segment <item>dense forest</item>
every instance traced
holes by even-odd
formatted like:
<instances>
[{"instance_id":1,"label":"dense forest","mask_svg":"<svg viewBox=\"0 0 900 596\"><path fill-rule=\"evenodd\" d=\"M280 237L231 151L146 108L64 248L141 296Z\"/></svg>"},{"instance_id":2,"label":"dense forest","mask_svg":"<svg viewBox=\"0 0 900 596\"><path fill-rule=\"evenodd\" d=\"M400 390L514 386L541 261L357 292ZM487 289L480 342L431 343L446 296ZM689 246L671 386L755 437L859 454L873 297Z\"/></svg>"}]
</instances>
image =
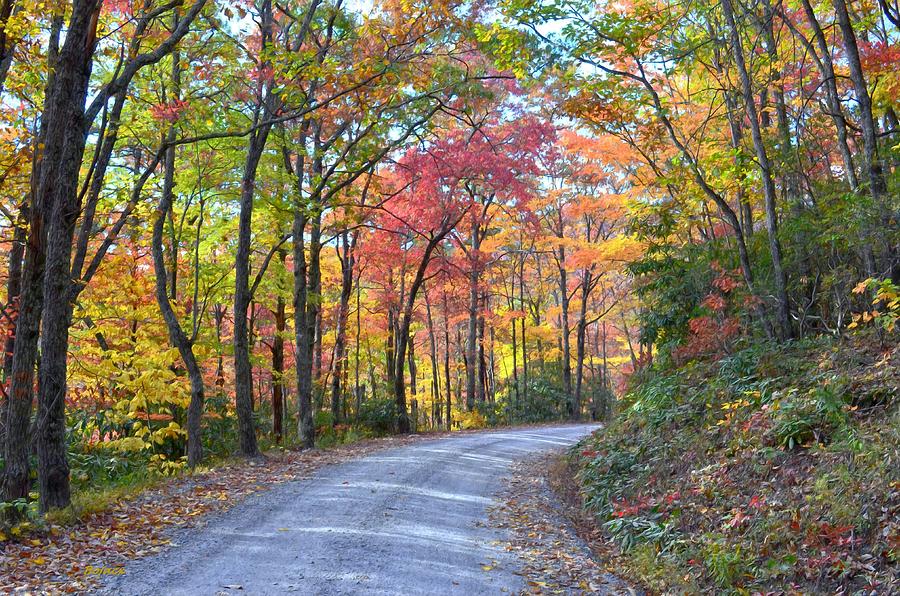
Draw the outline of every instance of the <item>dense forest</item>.
<instances>
[{"instance_id":1,"label":"dense forest","mask_svg":"<svg viewBox=\"0 0 900 596\"><path fill-rule=\"evenodd\" d=\"M366 436L560 420L606 420L634 410L690 414L656 403L678 393L659 379L682 367L765 357L832 342L895 366L900 297L900 121L900 12L896 0L663 2L481 1L205 0L0 0L0 277L2 281L2 498L9 515L66 508L77 490L137 474L171 475L233 453L253 457L277 444L310 449ZM870 408L897 432L896 378L864 404L848 401L846 411ZM704 396L726 410L771 405L771 390L754 386L733 403L720 395ZM815 422L807 431L785 432L778 446L788 450L820 440Z\"/></svg>"}]
</instances>

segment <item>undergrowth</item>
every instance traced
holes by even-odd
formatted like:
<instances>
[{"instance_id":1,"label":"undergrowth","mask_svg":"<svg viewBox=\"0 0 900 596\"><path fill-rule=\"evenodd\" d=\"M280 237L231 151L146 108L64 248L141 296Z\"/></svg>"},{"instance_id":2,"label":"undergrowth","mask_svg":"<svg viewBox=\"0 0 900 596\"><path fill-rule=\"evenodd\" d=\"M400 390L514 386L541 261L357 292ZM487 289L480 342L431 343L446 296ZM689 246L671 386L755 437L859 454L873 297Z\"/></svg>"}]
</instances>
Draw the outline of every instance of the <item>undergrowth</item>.
<instances>
[{"instance_id":1,"label":"undergrowth","mask_svg":"<svg viewBox=\"0 0 900 596\"><path fill-rule=\"evenodd\" d=\"M859 337L841 340L822 338L786 344L750 344L717 361L692 361L679 366L663 361L639 373L615 420L571 450L584 503L595 516L606 537L617 543L624 556L626 574L655 591L725 593L897 593L900 588L900 367L900 348Z\"/></svg>"}]
</instances>

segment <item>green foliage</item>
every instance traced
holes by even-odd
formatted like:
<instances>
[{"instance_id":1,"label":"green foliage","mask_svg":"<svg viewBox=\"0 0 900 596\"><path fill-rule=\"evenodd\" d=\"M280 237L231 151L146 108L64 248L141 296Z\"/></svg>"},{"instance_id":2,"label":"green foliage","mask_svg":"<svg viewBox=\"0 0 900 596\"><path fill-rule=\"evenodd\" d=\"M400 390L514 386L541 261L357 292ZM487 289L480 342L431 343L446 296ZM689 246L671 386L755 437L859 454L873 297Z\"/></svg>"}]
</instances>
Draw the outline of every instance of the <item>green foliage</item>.
<instances>
[{"instance_id":1,"label":"green foliage","mask_svg":"<svg viewBox=\"0 0 900 596\"><path fill-rule=\"evenodd\" d=\"M530 374L527 385L520 379L518 398L515 394L511 378L501 390L499 401L501 410L486 415L486 419L502 423L514 424L521 423L536 423L564 419L566 415L566 402L567 398L562 380L562 370L558 364L547 362L541 371Z\"/></svg>"},{"instance_id":2,"label":"green foliage","mask_svg":"<svg viewBox=\"0 0 900 596\"><path fill-rule=\"evenodd\" d=\"M746 557L739 545L730 545L723 538L715 537L706 538L703 554L705 564L715 582L721 587L731 587L739 583L742 578L749 571Z\"/></svg>"},{"instance_id":3,"label":"green foliage","mask_svg":"<svg viewBox=\"0 0 900 596\"><path fill-rule=\"evenodd\" d=\"M639 544L653 544L660 551L666 551L678 542L678 533L673 524L665 521L663 513L657 512L647 516L617 517L604 523L603 527L623 551L627 552Z\"/></svg>"},{"instance_id":4,"label":"green foliage","mask_svg":"<svg viewBox=\"0 0 900 596\"><path fill-rule=\"evenodd\" d=\"M840 387L824 385L814 387L802 394L794 388L789 389L785 395L776 397L772 407L775 412L772 435L776 444L788 449L804 446L814 441L821 443L827 442L836 431L846 429L848 420L846 408L848 404Z\"/></svg>"},{"instance_id":5,"label":"green foliage","mask_svg":"<svg viewBox=\"0 0 900 596\"><path fill-rule=\"evenodd\" d=\"M364 400L361 405L361 410L359 414L359 424L366 429L379 436L389 434L394 431L396 423L397 415L396 403L390 398L380 398Z\"/></svg>"},{"instance_id":6,"label":"green foliage","mask_svg":"<svg viewBox=\"0 0 900 596\"><path fill-rule=\"evenodd\" d=\"M711 278L710 253L690 245L678 251L666 246L650 248L642 258L630 265L629 270L643 281L635 288L644 308L640 312L641 342L648 345L658 344L666 351L681 343L687 336L689 319L696 315Z\"/></svg>"}]
</instances>

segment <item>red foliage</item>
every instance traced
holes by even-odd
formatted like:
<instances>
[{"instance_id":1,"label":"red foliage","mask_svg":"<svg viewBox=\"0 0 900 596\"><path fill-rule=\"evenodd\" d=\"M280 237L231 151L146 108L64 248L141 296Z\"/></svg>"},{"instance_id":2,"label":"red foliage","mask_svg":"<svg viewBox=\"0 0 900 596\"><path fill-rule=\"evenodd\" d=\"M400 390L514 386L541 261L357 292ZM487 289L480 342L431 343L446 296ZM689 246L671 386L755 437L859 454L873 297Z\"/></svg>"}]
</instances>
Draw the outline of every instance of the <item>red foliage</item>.
<instances>
[{"instance_id":1,"label":"red foliage","mask_svg":"<svg viewBox=\"0 0 900 596\"><path fill-rule=\"evenodd\" d=\"M175 123L190 104L186 101L180 100L175 100L167 104L158 104L150 108L151 116L156 120L171 123Z\"/></svg>"}]
</instances>

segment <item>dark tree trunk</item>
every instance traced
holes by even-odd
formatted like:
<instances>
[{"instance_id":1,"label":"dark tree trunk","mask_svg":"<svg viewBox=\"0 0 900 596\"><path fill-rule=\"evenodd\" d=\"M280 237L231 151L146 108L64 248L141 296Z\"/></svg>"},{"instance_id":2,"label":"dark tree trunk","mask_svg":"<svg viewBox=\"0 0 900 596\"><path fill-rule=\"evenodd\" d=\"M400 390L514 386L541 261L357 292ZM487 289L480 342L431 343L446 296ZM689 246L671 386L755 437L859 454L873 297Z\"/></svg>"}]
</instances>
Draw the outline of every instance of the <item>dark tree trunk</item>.
<instances>
[{"instance_id":1,"label":"dark tree trunk","mask_svg":"<svg viewBox=\"0 0 900 596\"><path fill-rule=\"evenodd\" d=\"M487 378L485 354L485 336L484 301L485 294L481 295L481 307L477 319L477 338L478 344L477 359L478 383L476 389L477 400L479 404L484 404L486 400L486 394Z\"/></svg>"},{"instance_id":2,"label":"dark tree trunk","mask_svg":"<svg viewBox=\"0 0 900 596\"><path fill-rule=\"evenodd\" d=\"M520 280L519 292L520 308L522 309L521 326L521 331L520 335L522 347L522 370L523 374L522 397L523 402L527 404L528 396L528 355L526 333L526 320L525 309L526 311L525 299L524 264L525 258L523 254L519 268L519 282Z\"/></svg>"},{"instance_id":3,"label":"dark tree trunk","mask_svg":"<svg viewBox=\"0 0 900 596\"><path fill-rule=\"evenodd\" d=\"M581 302L579 310L579 318L576 327L576 373L574 397L574 419L579 419L581 414L586 340L587 318L587 306L594 281L590 270L584 270L581 288Z\"/></svg>"},{"instance_id":4,"label":"dark tree trunk","mask_svg":"<svg viewBox=\"0 0 900 596\"><path fill-rule=\"evenodd\" d=\"M466 410L471 411L475 408L476 400L476 384L477 370L476 366L479 299L479 280L478 253L480 245L480 230L476 222L472 224L471 254L471 268L469 275L468 335L465 352L466 374Z\"/></svg>"},{"instance_id":5,"label":"dark tree trunk","mask_svg":"<svg viewBox=\"0 0 900 596\"><path fill-rule=\"evenodd\" d=\"M816 15L809 0L802 0L803 9L812 32L818 51L818 58L815 62L819 68L826 91L827 105L836 130L839 151L840 151L847 180L851 188L854 192L858 190L859 184L848 140L848 127L841 103L831 51ZM815 54L810 47L811 53Z\"/></svg>"},{"instance_id":6,"label":"dark tree trunk","mask_svg":"<svg viewBox=\"0 0 900 596\"><path fill-rule=\"evenodd\" d=\"M514 397L513 406L514 411L518 413L520 401L519 388L518 369L517 354L518 350L517 339L517 323L514 317L511 322L512 362L513 394ZM509 308L513 309L512 303Z\"/></svg>"},{"instance_id":7,"label":"dark tree trunk","mask_svg":"<svg viewBox=\"0 0 900 596\"><path fill-rule=\"evenodd\" d=\"M12 363L15 346L15 322L18 316L19 301L22 288L22 270L25 251L27 216L27 205L22 205L21 214L18 221L14 222L15 229L9 256L7 286L7 313L13 319L9 324L7 337L5 338L2 371L2 377L0 381L5 391L9 386L9 382L12 370ZM6 428L9 404L8 396L5 392L0 407L0 449L5 445L6 437Z\"/></svg>"},{"instance_id":8,"label":"dark tree trunk","mask_svg":"<svg viewBox=\"0 0 900 596\"><path fill-rule=\"evenodd\" d=\"M317 323L321 306L321 275L320 264L321 242L321 214L318 209L319 197L312 197L311 202L315 211L312 217L309 244L309 257L305 265L307 277L304 305L306 310L303 323L305 327L302 331L302 344L297 351L298 357L298 389L302 412L307 418L301 421L302 432L301 441L304 446L310 448L314 446L315 432L313 414L313 359L316 340Z\"/></svg>"},{"instance_id":9,"label":"dark tree trunk","mask_svg":"<svg viewBox=\"0 0 900 596\"><path fill-rule=\"evenodd\" d=\"M352 243L346 230L341 236L343 254L339 253L341 265L342 281L334 348L332 385L331 390L331 407L333 424L337 424L340 420L340 409L342 389L341 384L347 354L346 345L346 335L349 313L349 303L353 288L353 279L354 259L353 252L356 242L355 233Z\"/></svg>"},{"instance_id":10,"label":"dark tree trunk","mask_svg":"<svg viewBox=\"0 0 900 596\"><path fill-rule=\"evenodd\" d=\"M85 125L85 104L91 69L100 4L97 0L84 0L74 2L73 12L48 93L42 117L46 124L44 139L45 151L42 159L35 203L44 213L47 230L43 285L43 295L55 298L44 303L41 315L41 365L39 373L37 425L38 475L41 511L65 507L70 503L69 473L65 429L65 403L68 341L72 307L68 298L71 285L70 263L75 224L81 208L78 190L78 179L86 142Z\"/></svg>"},{"instance_id":11,"label":"dark tree trunk","mask_svg":"<svg viewBox=\"0 0 900 596\"><path fill-rule=\"evenodd\" d=\"M205 393L202 372L193 353L193 338L186 335L171 304L168 293L166 263L163 247L163 235L165 222L174 200L175 146L170 146L166 151L165 170L162 195L154 220L151 249L154 264L156 299L165 322L171 344L178 350L189 376L191 389L191 396L187 416L187 451L188 465L193 468L202 461L202 445L201 422ZM169 140L174 140L175 130L171 128L168 136Z\"/></svg>"},{"instance_id":12,"label":"dark tree trunk","mask_svg":"<svg viewBox=\"0 0 900 596\"><path fill-rule=\"evenodd\" d=\"M561 323L560 334L562 353L562 371L564 391L567 399L567 409L570 418L575 419L577 414L572 386L572 376L570 346L569 301L567 271L565 267L565 250L562 246L558 248L560 301L561 311Z\"/></svg>"},{"instance_id":13,"label":"dark tree trunk","mask_svg":"<svg viewBox=\"0 0 900 596\"><path fill-rule=\"evenodd\" d=\"M445 346L444 355L444 362L445 384L447 400L446 403L446 427L449 432L451 430L452 406L452 392L450 368L450 334L449 330L450 326L449 308L446 290L443 293L444 327L444 342Z\"/></svg>"},{"instance_id":14,"label":"dark tree trunk","mask_svg":"<svg viewBox=\"0 0 900 596\"><path fill-rule=\"evenodd\" d=\"M424 281L427 268L430 262L433 251L455 226L458 221L449 221L445 220L439 231L430 237L427 244L406 298L397 333L397 351L395 355L396 369L394 375L394 394L397 411L397 428L399 433L409 433L411 428L406 406L405 383L405 361L416 296Z\"/></svg>"},{"instance_id":15,"label":"dark tree trunk","mask_svg":"<svg viewBox=\"0 0 900 596\"><path fill-rule=\"evenodd\" d=\"M427 291L424 294L426 307L426 322L429 339L430 357L432 368L432 407L433 413L431 418L436 429L442 423L442 410L440 392L440 367L437 354L437 346L431 308L430 300Z\"/></svg>"},{"instance_id":16,"label":"dark tree trunk","mask_svg":"<svg viewBox=\"0 0 900 596\"><path fill-rule=\"evenodd\" d=\"M281 444L283 433L284 407L286 396L286 385L284 373L284 336L287 326L285 298L279 293L276 304L275 317L275 334L272 345L273 393L272 409L273 413L273 433L277 444ZM283 248L278 254L282 267L285 265L287 253Z\"/></svg>"},{"instance_id":17,"label":"dark tree trunk","mask_svg":"<svg viewBox=\"0 0 900 596\"><path fill-rule=\"evenodd\" d=\"M845 0L832 0L838 23L844 42L845 55L859 110L859 125L862 131L866 172L872 197L879 214L880 228L873 236L872 243L879 246L883 265L882 272L893 278L900 277L900 262L897 258L895 248L888 238L889 231L897 227L896 215L887 197L887 185L882 163L879 156L876 123L872 110L872 103L865 79L856 37Z\"/></svg>"},{"instance_id":18,"label":"dark tree trunk","mask_svg":"<svg viewBox=\"0 0 900 596\"><path fill-rule=\"evenodd\" d=\"M250 353L250 341L248 325L248 312L252 298L250 286L250 248L252 232L252 216L258 167L272 126L270 118L275 112L275 98L271 80L262 84L260 91L260 100L254 120L259 126L250 134L241 183L238 242L235 260L234 328L233 344L234 348L235 390L236 413L238 420L239 448L242 455L252 457L259 455L253 411L252 367ZM271 0L263 0L260 10L261 47L264 53L271 43L273 31L273 17Z\"/></svg>"},{"instance_id":19,"label":"dark tree trunk","mask_svg":"<svg viewBox=\"0 0 900 596\"><path fill-rule=\"evenodd\" d=\"M259 455L253 414L253 402L252 371L249 340L248 315L251 300L250 283L250 248L252 232L252 213L258 164L263 152L269 127L264 126L251 136L241 186L238 243L235 261L234 324L233 346L234 350L235 397L239 439L239 448L242 455L250 457Z\"/></svg>"},{"instance_id":20,"label":"dark tree trunk","mask_svg":"<svg viewBox=\"0 0 900 596\"><path fill-rule=\"evenodd\" d=\"M47 231L45 225L45 210L49 209L43 196L37 193L43 155L41 148L46 137L48 120L43 118L36 150L35 168L32 174L31 201L26 210L28 221L28 232L26 238L25 256L21 274L22 278L13 354L11 359L7 409L5 413L6 431L4 450L3 500L8 501L27 497L30 488L29 473L29 431L31 424L31 410L34 397L34 379L43 295L43 278L46 255ZM55 16L52 22L48 53L48 91L45 105L49 105L50 92L55 78L54 74L58 57L58 44L63 21L61 16ZM52 155L57 156L61 146L53 147Z\"/></svg>"},{"instance_id":21,"label":"dark tree trunk","mask_svg":"<svg viewBox=\"0 0 900 596\"><path fill-rule=\"evenodd\" d=\"M307 322L307 272L308 268L305 253L305 242L304 237L307 221L304 209L298 199L294 207L293 230L293 275L294 279L293 296L295 343L295 366L297 378L298 404L298 437L303 448L310 449L314 447L315 433L311 396L311 342L306 339L309 329Z\"/></svg>"},{"instance_id":22,"label":"dark tree trunk","mask_svg":"<svg viewBox=\"0 0 900 596\"><path fill-rule=\"evenodd\" d=\"M736 24L731 0L723 0L722 6L731 34L731 44L743 92L745 107L750 125L753 142L761 172L766 216L766 224L775 285L777 319L780 335L785 340L794 336L790 318L790 307L787 292L787 280L782 261L782 252L778 234L776 202L776 192L771 165L762 135L759 118L753 94L752 85L745 61L740 34Z\"/></svg>"}]
</instances>

